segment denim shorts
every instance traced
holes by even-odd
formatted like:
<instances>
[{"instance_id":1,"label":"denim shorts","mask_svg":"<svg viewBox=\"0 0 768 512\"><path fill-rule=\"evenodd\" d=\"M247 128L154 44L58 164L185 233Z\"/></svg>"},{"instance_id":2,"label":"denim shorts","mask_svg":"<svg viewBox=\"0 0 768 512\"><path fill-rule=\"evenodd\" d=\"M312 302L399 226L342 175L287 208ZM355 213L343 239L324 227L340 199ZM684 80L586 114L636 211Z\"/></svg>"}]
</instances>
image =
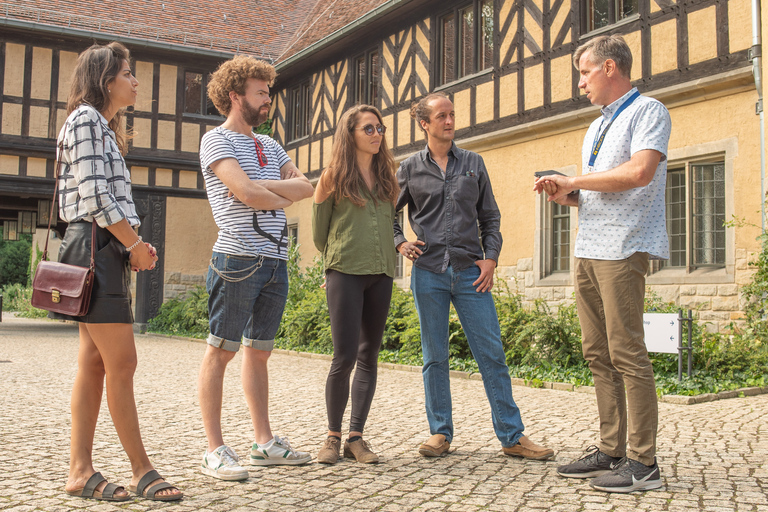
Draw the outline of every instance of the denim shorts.
<instances>
[{"instance_id":1,"label":"denim shorts","mask_svg":"<svg viewBox=\"0 0 768 512\"><path fill-rule=\"evenodd\" d=\"M272 258L231 255L213 252L208 272L206 285L209 296L208 302L210 331L207 344L233 352L238 352L241 343L246 346L270 352L274 346L274 339L279 327L284 309L288 292L288 281L286 261Z\"/></svg>"}]
</instances>

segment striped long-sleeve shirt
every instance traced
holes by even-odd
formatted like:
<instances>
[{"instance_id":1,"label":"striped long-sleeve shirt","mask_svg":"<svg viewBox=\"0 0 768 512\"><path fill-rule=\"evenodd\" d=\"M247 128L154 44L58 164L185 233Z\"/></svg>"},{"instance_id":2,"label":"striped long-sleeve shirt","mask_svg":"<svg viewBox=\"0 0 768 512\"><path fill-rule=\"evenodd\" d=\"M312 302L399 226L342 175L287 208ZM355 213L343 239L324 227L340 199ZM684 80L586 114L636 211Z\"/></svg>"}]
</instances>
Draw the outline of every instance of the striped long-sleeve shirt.
<instances>
[{"instance_id":1,"label":"striped long-sleeve shirt","mask_svg":"<svg viewBox=\"0 0 768 512\"><path fill-rule=\"evenodd\" d=\"M131 226L138 226L140 222L132 197L129 171L116 143L113 132L108 126L107 120L93 107L83 103L69 115L58 137L61 165L58 178L59 211L61 219L67 222L95 220L100 227L108 227L126 218Z\"/></svg>"}]
</instances>

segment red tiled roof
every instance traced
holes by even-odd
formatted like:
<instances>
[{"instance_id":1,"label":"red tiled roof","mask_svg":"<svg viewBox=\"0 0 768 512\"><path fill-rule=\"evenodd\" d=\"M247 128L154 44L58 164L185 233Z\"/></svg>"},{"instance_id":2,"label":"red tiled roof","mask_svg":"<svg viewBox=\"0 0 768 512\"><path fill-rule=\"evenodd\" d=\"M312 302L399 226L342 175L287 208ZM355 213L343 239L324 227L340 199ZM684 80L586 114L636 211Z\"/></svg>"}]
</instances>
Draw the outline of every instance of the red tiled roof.
<instances>
[{"instance_id":1,"label":"red tiled roof","mask_svg":"<svg viewBox=\"0 0 768 512\"><path fill-rule=\"evenodd\" d=\"M300 26L307 26L307 15L313 12L317 0L168 0L15 0L10 4L0 4L0 16L21 20L152 40L224 51L248 53L274 60L285 51L286 46L295 40L294 35ZM345 10L348 4L381 2L340 0ZM348 11L362 15L357 7Z\"/></svg>"},{"instance_id":2,"label":"red tiled roof","mask_svg":"<svg viewBox=\"0 0 768 512\"><path fill-rule=\"evenodd\" d=\"M314 7L307 15L302 25L298 28L283 52L277 60L280 61L284 60L326 37L337 30L353 22L379 6L385 4L389 0L318 0Z\"/></svg>"}]
</instances>

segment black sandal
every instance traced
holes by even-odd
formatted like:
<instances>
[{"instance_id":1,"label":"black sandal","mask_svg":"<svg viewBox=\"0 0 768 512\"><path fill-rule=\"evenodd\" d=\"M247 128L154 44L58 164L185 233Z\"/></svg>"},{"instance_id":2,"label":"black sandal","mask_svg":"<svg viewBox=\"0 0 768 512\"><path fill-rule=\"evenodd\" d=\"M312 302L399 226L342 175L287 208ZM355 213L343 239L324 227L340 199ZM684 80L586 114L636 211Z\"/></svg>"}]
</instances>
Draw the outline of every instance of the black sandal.
<instances>
[{"instance_id":1,"label":"black sandal","mask_svg":"<svg viewBox=\"0 0 768 512\"><path fill-rule=\"evenodd\" d=\"M115 502L123 502L131 499L130 495L120 496L116 497L115 492L126 489L122 486L119 486L113 483L108 483L101 492L96 489L101 483L107 481L100 472L96 472L91 476L82 489L71 491L67 491L68 495L81 498Z\"/></svg>"},{"instance_id":2,"label":"black sandal","mask_svg":"<svg viewBox=\"0 0 768 512\"><path fill-rule=\"evenodd\" d=\"M178 494L164 495L157 496L156 493L166 489L174 489L179 490L178 488L166 482L162 482L155 485L148 489L147 486L153 481L164 478L154 469L145 474L140 480L137 486L129 486L129 490L146 499L156 501L175 501L183 499L183 493L179 492Z\"/></svg>"}]
</instances>

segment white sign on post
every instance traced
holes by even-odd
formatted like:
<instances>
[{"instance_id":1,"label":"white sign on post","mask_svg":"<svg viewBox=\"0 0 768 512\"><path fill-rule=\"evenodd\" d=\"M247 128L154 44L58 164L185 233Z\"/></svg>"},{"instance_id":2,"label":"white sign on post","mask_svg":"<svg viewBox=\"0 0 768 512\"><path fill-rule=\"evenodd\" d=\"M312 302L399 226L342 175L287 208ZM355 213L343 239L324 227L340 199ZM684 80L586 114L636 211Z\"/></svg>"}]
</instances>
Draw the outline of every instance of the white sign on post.
<instances>
[{"instance_id":1,"label":"white sign on post","mask_svg":"<svg viewBox=\"0 0 768 512\"><path fill-rule=\"evenodd\" d=\"M648 352L679 354L678 348L680 341L678 338L679 334L678 323L679 321L677 313L644 313L643 319L645 342Z\"/></svg>"}]
</instances>

